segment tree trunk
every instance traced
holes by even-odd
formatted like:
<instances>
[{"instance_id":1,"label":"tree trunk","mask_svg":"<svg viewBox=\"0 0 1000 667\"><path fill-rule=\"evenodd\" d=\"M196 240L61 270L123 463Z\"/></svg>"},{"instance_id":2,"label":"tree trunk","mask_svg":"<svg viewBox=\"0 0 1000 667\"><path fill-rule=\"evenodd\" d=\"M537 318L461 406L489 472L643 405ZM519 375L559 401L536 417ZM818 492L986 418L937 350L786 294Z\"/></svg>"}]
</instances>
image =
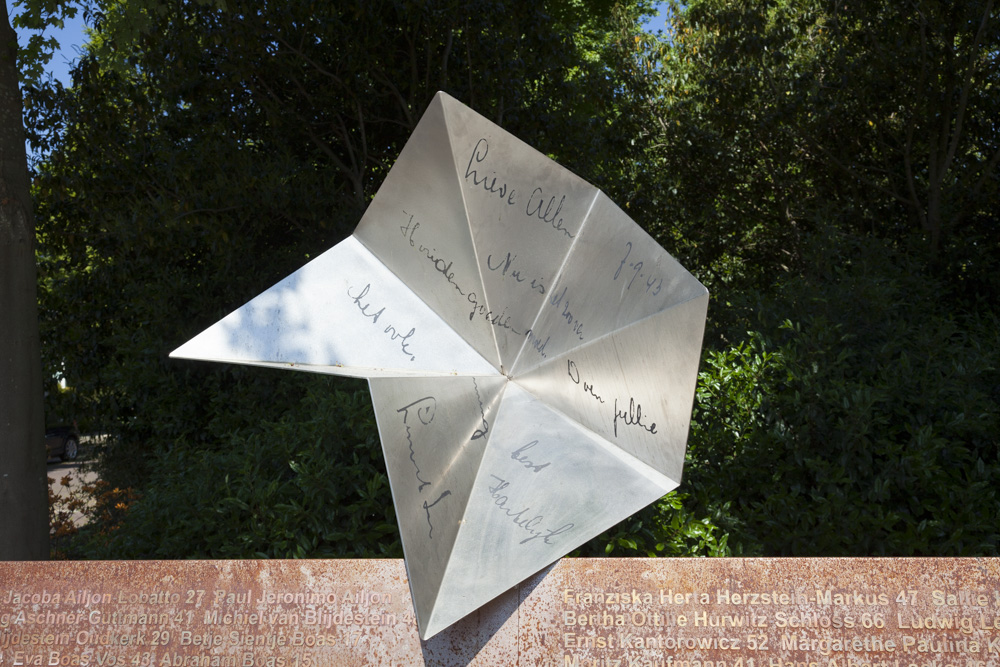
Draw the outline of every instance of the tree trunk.
<instances>
[{"instance_id":1,"label":"tree trunk","mask_svg":"<svg viewBox=\"0 0 1000 667\"><path fill-rule=\"evenodd\" d=\"M47 476L45 466L43 397L38 321L33 217L29 186L22 115L22 100L18 83L16 34L11 26L5 3L0 22L0 560L32 560L48 558Z\"/></svg>"}]
</instances>

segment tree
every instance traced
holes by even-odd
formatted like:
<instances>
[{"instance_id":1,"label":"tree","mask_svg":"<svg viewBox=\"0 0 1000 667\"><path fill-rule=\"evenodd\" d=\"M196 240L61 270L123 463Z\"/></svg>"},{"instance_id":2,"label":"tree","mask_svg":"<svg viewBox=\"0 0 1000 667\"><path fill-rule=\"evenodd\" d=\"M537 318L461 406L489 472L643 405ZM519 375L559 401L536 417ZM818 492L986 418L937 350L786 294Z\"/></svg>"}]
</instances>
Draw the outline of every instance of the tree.
<instances>
[{"instance_id":1,"label":"tree","mask_svg":"<svg viewBox=\"0 0 1000 667\"><path fill-rule=\"evenodd\" d=\"M437 89L444 89L582 174L603 183L616 181L619 151L629 140L612 125L618 91L605 54L616 24L608 2L498 3L486 1L320 3L294 0L286 2L231 2L227 12L195 2L175 3L152 15L153 28L128 46L103 33L114 23L113 8L96 17L96 43L78 65L72 90L34 88L28 109L33 142L52 147L36 177L47 364L65 364L88 422L112 435L101 462L103 477L119 486L132 485L143 494L116 537L99 536L91 553L159 557L182 556L187 548L206 556L379 553L376 538L391 552L391 507L381 467L367 395L345 379L314 378L262 369L168 360L169 351L349 233ZM320 406L321 416L289 437L291 417L302 419L303 405ZM163 532L163 515L181 500L199 503ZM192 494L191 478L230 479L230 483ZM360 405L368 410L368 418L341 422ZM679 524L703 532L706 526L692 518ZM657 533L684 532L667 521ZM225 520L226 528L207 533L213 520ZM308 503L295 503L299 493L312 494ZM373 532L348 527L370 522ZM196 460L199 473L184 472Z\"/></svg>"},{"instance_id":2,"label":"tree","mask_svg":"<svg viewBox=\"0 0 1000 667\"><path fill-rule=\"evenodd\" d=\"M686 488L729 535L736 551L774 555L995 555L1000 553L1000 530L993 518L1000 510L1000 448L996 447L1000 420L997 391L1000 363L1000 321L995 310L961 308L956 300L940 298L949 288L923 267L923 253L901 252L884 239L836 235L814 240L802 253L815 265L812 271L784 277L768 294L726 295L730 299L752 299L756 317L752 334L732 345L708 352L703 365L689 447L692 464L686 474Z\"/></svg>"},{"instance_id":3,"label":"tree","mask_svg":"<svg viewBox=\"0 0 1000 667\"><path fill-rule=\"evenodd\" d=\"M43 380L39 339L34 220L27 167L20 81L39 84L43 68L57 46L54 39L34 34L20 50L5 1L0 28L0 310L7 324L0 330L0 460L0 532L6 537L0 544L0 559L48 558L47 485L43 440L44 435ZM47 25L61 25L63 19L73 17L78 9L73 2L58 0L23 1L18 26L42 31ZM130 4L120 25L134 28L137 16L143 15L150 4L137 2Z\"/></svg>"},{"instance_id":4,"label":"tree","mask_svg":"<svg viewBox=\"0 0 1000 667\"><path fill-rule=\"evenodd\" d=\"M660 233L678 239L695 272L707 277L714 298L688 453L687 490L728 534L735 551L770 554L996 554L1000 541L995 524L976 517L998 512L996 310L988 296L996 293L997 202L998 22L994 2L973 0L955 3L700 0L674 6L669 41L623 42L644 139L639 180L648 184L647 170L667 175L666 188L648 187L639 207L669 212Z\"/></svg>"},{"instance_id":5,"label":"tree","mask_svg":"<svg viewBox=\"0 0 1000 667\"><path fill-rule=\"evenodd\" d=\"M802 136L807 147L838 176L855 181L903 209L912 227L924 236L934 259L956 237L982 234L983 215L998 195L997 172L1000 156L996 121L1000 98L996 84L1000 71L1000 20L994 0L966 0L946 4L924 1L898 5L858 2L830 12L823 22L830 28L830 48L810 72L813 82L808 103L812 117ZM822 77L823 69L836 76Z\"/></svg>"},{"instance_id":6,"label":"tree","mask_svg":"<svg viewBox=\"0 0 1000 667\"><path fill-rule=\"evenodd\" d=\"M5 321L0 333L0 495L0 559L44 559L48 555L47 486L43 440L42 375L38 330L33 209L30 195L17 64L17 38L11 26L5 3L0 27L0 313Z\"/></svg>"}]
</instances>

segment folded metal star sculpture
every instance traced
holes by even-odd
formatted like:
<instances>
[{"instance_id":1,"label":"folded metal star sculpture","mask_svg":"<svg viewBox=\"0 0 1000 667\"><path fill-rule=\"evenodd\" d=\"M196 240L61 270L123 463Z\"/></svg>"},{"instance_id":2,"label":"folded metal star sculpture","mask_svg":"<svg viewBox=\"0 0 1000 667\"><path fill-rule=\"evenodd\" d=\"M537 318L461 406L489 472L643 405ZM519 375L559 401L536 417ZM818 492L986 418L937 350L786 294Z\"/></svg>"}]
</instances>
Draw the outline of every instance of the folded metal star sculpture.
<instances>
[{"instance_id":1,"label":"folded metal star sculpture","mask_svg":"<svg viewBox=\"0 0 1000 667\"><path fill-rule=\"evenodd\" d=\"M171 356L368 378L399 524L420 635L426 639L676 487L680 482L708 300L708 291L600 191L444 93L437 94L352 235L174 351Z\"/></svg>"}]
</instances>

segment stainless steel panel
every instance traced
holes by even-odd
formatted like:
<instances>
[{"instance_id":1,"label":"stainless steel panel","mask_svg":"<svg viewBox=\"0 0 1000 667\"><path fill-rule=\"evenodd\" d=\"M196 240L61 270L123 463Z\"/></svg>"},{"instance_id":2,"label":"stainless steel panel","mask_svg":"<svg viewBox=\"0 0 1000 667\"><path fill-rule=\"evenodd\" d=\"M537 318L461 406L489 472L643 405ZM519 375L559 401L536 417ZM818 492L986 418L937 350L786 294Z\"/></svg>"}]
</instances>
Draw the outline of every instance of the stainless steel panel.
<instances>
[{"instance_id":1,"label":"stainless steel panel","mask_svg":"<svg viewBox=\"0 0 1000 667\"><path fill-rule=\"evenodd\" d=\"M489 377L448 377L369 380L410 578L410 586L422 630L438 604L441 582L454 555L454 545L467 508L473 484L492 435L492 426L499 401L508 381L503 376L494 375Z\"/></svg>"},{"instance_id":2,"label":"stainless steel panel","mask_svg":"<svg viewBox=\"0 0 1000 667\"><path fill-rule=\"evenodd\" d=\"M360 222L355 235L463 338L495 367L500 367L496 343L488 318L478 314L477 308L485 303L484 289L477 262L468 213L449 146L450 140L445 119L445 108L458 103L444 96L437 96L428 108Z\"/></svg>"},{"instance_id":3,"label":"stainless steel panel","mask_svg":"<svg viewBox=\"0 0 1000 667\"><path fill-rule=\"evenodd\" d=\"M475 316L489 321L493 326L503 372L509 374L523 342L554 282L556 275L576 240L599 191L558 164L450 98L445 106L451 138L450 145L464 196L485 291L485 302L478 307Z\"/></svg>"},{"instance_id":4,"label":"stainless steel panel","mask_svg":"<svg viewBox=\"0 0 1000 667\"><path fill-rule=\"evenodd\" d=\"M635 326L651 315L698 296L707 295L707 290L687 271L603 194L599 193L594 205L570 252L537 315L531 336L526 338L523 350L514 367L514 374L519 375L566 352L586 345L614 331ZM699 334L692 342L696 355L702 339Z\"/></svg>"},{"instance_id":5,"label":"stainless steel panel","mask_svg":"<svg viewBox=\"0 0 1000 667\"><path fill-rule=\"evenodd\" d=\"M353 236L324 253L171 353L172 357L290 368L296 370L363 377L495 373L495 369Z\"/></svg>"},{"instance_id":6,"label":"stainless steel panel","mask_svg":"<svg viewBox=\"0 0 1000 667\"><path fill-rule=\"evenodd\" d=\"M511 382L501 400L491 440L480 463L433 613L420 623L422 636L431 636L596 535L675 488L676 484L628 456ZM417 559L423 555L417 544Z\"/></svg>"},{"instance_id":7,"label":"stainless steel panel","mask_svg":"<svg viewBox=\"0 0 1000 667\"><path fill-rule=\"evenodd\" d=\"M608 441L676 482L680 483L708 298L705 294L662 311L550 360L544 365L516 378L519 384Z\"/></svg>"}]
</instances>

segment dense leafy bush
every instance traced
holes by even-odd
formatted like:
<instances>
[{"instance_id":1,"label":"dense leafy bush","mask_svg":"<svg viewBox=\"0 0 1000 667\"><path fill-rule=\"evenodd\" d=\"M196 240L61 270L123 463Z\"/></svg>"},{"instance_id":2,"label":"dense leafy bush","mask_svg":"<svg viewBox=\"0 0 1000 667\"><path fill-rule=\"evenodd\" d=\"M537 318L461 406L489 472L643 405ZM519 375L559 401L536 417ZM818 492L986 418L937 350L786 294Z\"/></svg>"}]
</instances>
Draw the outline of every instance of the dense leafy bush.
<instances>
[{"instance_id":1,"label":"dense leafy bush","mask_svg":"<svg viewBox=\"0 0 1000 667\"><path fill-rule=\"evenodd\" d=\"M738 552L807 555L919 554L923 555L996 554L1000 548L1000 527L980 517L1000 515L1000 410L1000 323L994 313L971 310L911 259L876 241L856 242L842 238L813 249L814 269L807 275L792 278L758 303L756 329L734 346L707 354L699 388L690 451L692 492L730 534L730 543Z\"/></svg>"},{"instance_id":2,"label":"dense leafy bush","mask_svg":"<svg viewBox=\"0 0 1000 667\"><path fill-rule=\"evenodd\" d=\"M622 557L644 556L649 557L706 556L729 556L728 536L707 517L699 517L687 506L692 504L688 495L674 491L600 535L577 551L574 555L591 556L612 555Z\"/></svg>"},{"instance_id":3,"label":"dense leafy bush","mask_svg":"<svg viewBox=\"0 0 1000 667\"><path fill-rule=\"evenodd\" d=\"M150 478L125 520L111 535L84 532L89 539L82 549L86 556L102 558L173 558L180 557L231 558L269 557L402 556L384 465L367 392L355 382L323 377L300 378L309 388L304 398L277 421L235 428L217 447L209 449L184 440L167 449L148 451L154 462Z\"/></svg>"},{"instance_id":4,"label":"dense leafy bush","mask_svg":"<svg viewBox=\"0 0 1000 667\"><path fill-rule=\"evenodd\" d=\"M400 557L402 549L368 393L359 383L339 378L298 376L307 389L305 397L277 421L240 427L213 449L182 440L171 447L145 452L152 460L150 477L138 499L131 498L126 513L116 512L115 521L98 521L71 540L61 540L71 556L97 558L142 558L367 557ZM697 519L683 505L684 496L674 493L591 541L576 553L583 555L727 555L726 537L706 519ZM117 494L106 499L113 504L121 503Z\"/></svg>"}]
</instances>

